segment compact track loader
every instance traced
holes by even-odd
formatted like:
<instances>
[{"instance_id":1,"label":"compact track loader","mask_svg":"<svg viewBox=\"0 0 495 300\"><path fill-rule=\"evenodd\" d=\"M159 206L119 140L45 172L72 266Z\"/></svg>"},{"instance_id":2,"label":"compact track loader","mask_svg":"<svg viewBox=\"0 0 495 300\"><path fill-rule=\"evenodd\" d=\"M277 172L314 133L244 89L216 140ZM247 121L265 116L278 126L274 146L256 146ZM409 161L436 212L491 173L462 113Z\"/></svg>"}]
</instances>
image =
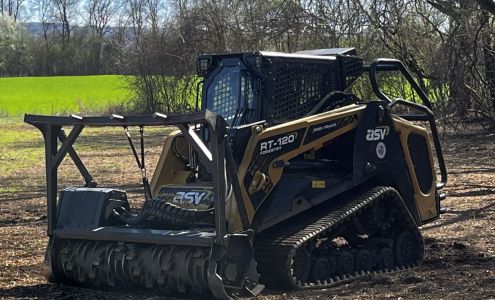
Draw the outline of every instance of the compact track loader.
<instances>
[{"instance_id":1,"label":"compact track loader","mask_svg":"<svg viewBox=\"0 0 495 300\"><path fill-rule=\"evenodd\" d=\"M447 175L430 101L400 61L392 59L377 59L365 66L352 47L304 51L291 54L262 52L198 56L198 75L203 78L195 112L174 115L83 117L74 114L68 117L25 115L25 122L34 125L43 133L46 151L47 214L49 239L44 262L49 281L95 287L143 287L170 293L209 293L220 299L257 296L266 284L271 288L292 289L323 288L372 274L396 271L416 266L423 261L424 244L418 227L439 217ZM82 130L89 126L119 126L124 128L143 178L144 201L141 208L131 210L125 191L97 186L73 146ZM151 180L147 180L144 150L144 128L149 126L178 127L166 137L162 153ZM419 96L423 104L400 99L391 99L379 88L377 73L400 72ZM68 153L86 182L82 186L63 189L58 196L57 175L59 165ZM351 92L350 86L358 77L367 75L378 100L360 99ZM133 126L140 127L140 150L135 146L127 128ZM71 129L67 136L63 129ZM441 176L438 182L436 168Z\"/></svg>"}]
</instances>

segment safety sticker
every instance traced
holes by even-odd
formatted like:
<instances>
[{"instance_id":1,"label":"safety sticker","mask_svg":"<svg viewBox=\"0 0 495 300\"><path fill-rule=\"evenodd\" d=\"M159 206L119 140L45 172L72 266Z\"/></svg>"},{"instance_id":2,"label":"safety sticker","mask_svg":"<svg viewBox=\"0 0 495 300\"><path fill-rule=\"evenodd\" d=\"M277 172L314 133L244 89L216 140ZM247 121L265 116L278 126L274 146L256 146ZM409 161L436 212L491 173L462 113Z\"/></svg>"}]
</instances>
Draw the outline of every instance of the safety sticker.
<instances>
[{"instance_id":1,"label":"safety sticker","mask_svg":"<svg viewBox=\"0 0 495 300\"><path fill-rule=\"evenodd\" d=\"M386 155L386 146L383 142L379 142L376 147L376 154L379 159L383 159Z\"/></svg>"}]
</instances>

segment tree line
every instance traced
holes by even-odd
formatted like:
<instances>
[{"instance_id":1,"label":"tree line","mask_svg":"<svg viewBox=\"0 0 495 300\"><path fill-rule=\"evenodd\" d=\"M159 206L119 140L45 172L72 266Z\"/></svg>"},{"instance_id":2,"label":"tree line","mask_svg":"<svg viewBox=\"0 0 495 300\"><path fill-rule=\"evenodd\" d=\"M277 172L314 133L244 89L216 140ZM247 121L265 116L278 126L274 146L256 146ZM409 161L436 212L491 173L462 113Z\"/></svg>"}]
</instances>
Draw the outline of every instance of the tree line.
<instances>
[{"instance_id":1,"label":"tree line","mask_svg":"<svg viewBox=\"0 0 495 300\"><path fill-rule=\"evenodd\" d=\"M445 121L455 124L460 120L478 120L493 127L495 115L495 0L284 0L2 0L0 4L2 17L0 27L0 74L4 76L98 74L114 73L134 75L129 77L142 110L185 110L191 107L184 99L196 90L195 57L200 53L214 53L265 50L288 52L315 48L356 47L359 54L368 61L378 57L394 57L403 61L421 85L435 101L435 109L443 114ZM25 27L28 15L37 18L41 25L38 34L29 34ZM389 88L395 87L398 97L408 93L396 79ZM369 94L369 84L363 83L358 86L363 95Z\"/></svg>"}]
</instances>

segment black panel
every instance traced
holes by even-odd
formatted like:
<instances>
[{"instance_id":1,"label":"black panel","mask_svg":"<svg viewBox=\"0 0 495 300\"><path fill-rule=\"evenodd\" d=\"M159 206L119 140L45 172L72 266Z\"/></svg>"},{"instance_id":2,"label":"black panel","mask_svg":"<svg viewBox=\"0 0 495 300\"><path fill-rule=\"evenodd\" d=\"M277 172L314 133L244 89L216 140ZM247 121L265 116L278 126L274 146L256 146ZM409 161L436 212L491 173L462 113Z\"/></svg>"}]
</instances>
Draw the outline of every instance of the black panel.
<instances>
[{"instance_id":1,"label":"black panel","mask_svg":"<svg viewBox=\"0 0 495 300\"><path fill-rule=\"evenodd\" d=\"M359 126L356 131L353 163L354 181L360 181L374 179L374 184L392 186L398 190L416 223L418 226L421 222L417 208L410 176L404 156L400 139L389 113L386 109L387 102L383 101L370 101L362 115Z\"/></svg>"},{"instance_id":2,"label":"black panel","mask_svg":"<svg viewBox=\"0 0 495 300\"><path fill-rule=\"evenodd\" d=\"M431 188L433 181L431 166L428 147L427 142L424 136L417 134L412 133L408 137L407 142L409 151L412 161L416 175L417 180L419 184L420 189L423 193L427 193Z\"/></svg>"},{"instance_id":3,"label":"black panel","mask_svg":"<svg viewBox=\"0 0 495 300\"><path fill-rule=\"evenodd\" d=\"M342 169L338 162L323 162L308 161L304 162L293 162L285 169L281 179L265 201L263 201L257 210L253 222L257 231L262 231L272 226L277 223L296 215L322 202L327 201L336 195L340 194L352 187L352 183L350 179L350 170ZM324 182L324 186L315 187L311 186L313 181Z\"/></svg>"},{"instance_id":4,"label":"black panel","mask_svg":"<svg viewBox=\"0 0 495 300\"><path fill-rule=\"evenodd\" d=\"M59 205L57 221L57 228L95 228L103 226L118 225L120 223L112 219L111 214L115 207L122 206L129 210L129 206L127 200L125 192L106 188L69 188L61 191Z\"/></svg>"},{"instance_id":5,"label":"black panel","mask_svg":"<svg viewBox=\"0 0 495 300\"><path fill-rule=\"evenodd\" d=\"M307 189L311 184L311 180L302 176L300 177L295 177L283 176L270 196L271 201L269 207L265 212L266 213L265 220L269 221L279 217L286 214L290 214L294 206L293 200L297 198L299 194L305 194L301 192Z\"/></svg>"}]
</instances>

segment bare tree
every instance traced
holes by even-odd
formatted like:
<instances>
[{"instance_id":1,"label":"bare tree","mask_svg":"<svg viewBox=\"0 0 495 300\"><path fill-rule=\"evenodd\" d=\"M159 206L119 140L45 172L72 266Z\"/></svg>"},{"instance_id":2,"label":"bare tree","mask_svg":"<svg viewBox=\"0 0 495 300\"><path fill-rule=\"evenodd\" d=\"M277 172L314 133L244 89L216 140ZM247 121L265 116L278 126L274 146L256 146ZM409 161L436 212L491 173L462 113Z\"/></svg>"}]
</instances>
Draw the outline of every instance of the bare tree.
<instances>
[{"instance_id":1,"label":"bare tree","mask_svg":"<svg viewBox=\"0 0 495 300\"><path fill-rule=\"evenodd\" d=\"M45 75L51 74L51 69L49 66L53 64L53 61L50 61L50 55L53 42L53 36L56 28L54 23L55 19L55 8L52 0L37 0L34 4L34 12L39 16L41 23L43 43L43 49L39 52L41 59L40 63L41 63L40 69L42 70L41 72Z\"/></svg>"},{"instance_id":2,"label":"bare tree","mask_svg":"<svg viewBox=\"0 0 495 300\"><path fill-rule=\"evenodd\" d=\"M69 43L70 42L72 26L70 22L73 15L73 11L79 1L75 0L51 0L55 2L54 3L57 10L57 15L61 24L62 49L65 50Z\"/></svg>"},{"instance_id":3,"label":"bare tree","mask_svg":"<svg viewBox=\"0 0 495 300\"><path fill-rule=\"evenodd\" d=\"M6 0L6 3L4 0L0 0L0 13L3 15L6 9L7 15L13 17L13 20L16 21L18 20L20 13L22 9L24 0Z\"/></svg>"},{"instance_id":4,"label":"bare tree","mask_svg":"<svg viewBox=\"0 0 495 300\"><path fill-rule=\"evenodd\" d=\"M429 4L449 18L449 32L445 47L446 56L449 60L445 68L450 89L450 100L456 108L458 115L464 119L471 120L489 121L491 127L495 127L495 46L493 41L495 37L494 25L495 11L495 2L488 0L471 0L467 1L455 0L444 1L438 0L428 0Z\"/></svg>"},{"instance_id":5,"label":"bare tree","mask_svg":"<svg viewBox=\"0 0 495 300\"><path fill-rule=\"evenodd\" d=\"M115 5L113 0L89 0L88 5L88 9L89 27L91 32L92 50L91 52L93 73L97 74L101 72L101 60L105 33L107 35L109 23L119 7Z\"/></svg>"}]
</instances>

